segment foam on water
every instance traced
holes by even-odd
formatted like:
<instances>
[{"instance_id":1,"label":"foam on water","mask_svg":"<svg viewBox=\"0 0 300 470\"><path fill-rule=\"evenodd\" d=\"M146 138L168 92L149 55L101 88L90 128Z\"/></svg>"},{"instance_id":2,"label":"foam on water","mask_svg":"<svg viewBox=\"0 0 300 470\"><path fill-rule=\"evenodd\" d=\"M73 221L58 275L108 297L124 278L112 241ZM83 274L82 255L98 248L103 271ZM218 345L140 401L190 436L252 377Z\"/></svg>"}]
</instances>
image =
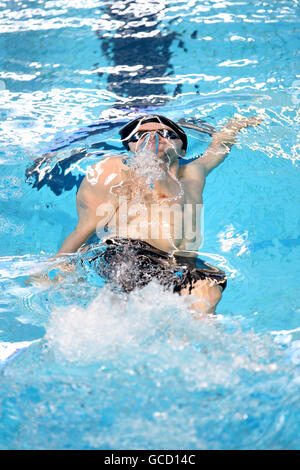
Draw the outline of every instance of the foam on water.
<instances>
[{"instance_id":1,"label":"foam on water","mask_svg":"<svg viewBox=\"0 0 300 470\"><path fill-rule=\"evenodd\" d=\"M274 340L274 334L261 335L244 329L241 320L220 315L208 316L196 320L188 307L193 299L165 291L155 280L144 288L126 295L113 292L106 286L91 292L87 283L78 287L78 297L86 296L86 302L82 305L74 295L72 304L67 286L52 288L47 295L52 306L44 323L46 332L42 341L33 344L22 351L2 370L0 388L2 419L0 425L4 448L42 448L122 449L131 448L156 449L295 448L297 436L295 432L298 419L295 409L299 379L297 368L297 343L291 342L292 361L287 354L287 345ZM17 441L22 432L21 444Z\"/></svg>"},{"instance_id":2,"label":"foam on water","mask_svg":"<svg viewBox=\"0 0 300 470\"><path fill-rule=\"evenodd\" d=\"M135 291L127 295L114 293L105 287L85 308L75 304L67 307L57 307L52 311L46 328L47 332L45 337L50 348L59 362L80 364L95 363L100 364L107 361L113 361L115 365L125 357L128 364L135 366L147 358L146 363L159 359L160 363L159 369L166 367L176 367L185 378L193 381L196 387L204 388L216 383L231 387L234 382L239 383L238 376L241 370L256 371L271 373L277 370L284 355L280 347L276 347L272 338L268 336L261 338L253 333L245 333L238 321L223 321L222 316L203 316L197 319L189 308L194 299L189 296L180 296L164 290L155 280L139 291ZM269 351L274 349L275 357Z\"/></svg>"},{"instance_id":3,"label":"foam on water","mask_svg":"<svg viewBox=\"0 0 300 470\"><path fill-rule=\"evenodd\" d=\"M127 296L113 292L105 286L92 302L85 308L76 305L65 307L58 307L52 312L48 326L46 337L50 346L58 356L72 362L97 362L108 358L113 359L120 353L129 352L145 343L160 331L167 336L172 329L178 329L184 321L188 322L191 315L187 309L191 302L190 298L180 296L163 290L157 282L153 281L141 291L136 291Z\"/></svg>"}]
</instances>

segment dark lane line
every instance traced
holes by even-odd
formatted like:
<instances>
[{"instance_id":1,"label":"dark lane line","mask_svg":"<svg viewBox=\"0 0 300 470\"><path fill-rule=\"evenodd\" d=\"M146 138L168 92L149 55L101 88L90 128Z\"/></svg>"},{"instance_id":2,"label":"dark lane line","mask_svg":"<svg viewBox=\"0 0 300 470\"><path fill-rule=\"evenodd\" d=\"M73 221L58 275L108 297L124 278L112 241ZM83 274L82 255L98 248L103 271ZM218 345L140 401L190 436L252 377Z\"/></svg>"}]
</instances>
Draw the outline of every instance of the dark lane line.
<instances>
[{"instance_id":1,"label":"dark lane line","mask_svg":"<svg viewBox=\"0 0 300 470\"><path fill-rule=\"evenodd\" d=\"M128 98L126 108L138 107L145 108L150 105L154 106L164 105L168 100L165 84L152 82L144 84L145 80L154 80L160 77L165 77L173 73L171 46L174 41L179 40L180 36L179 32L167 31L159 19L162 9L162 1L152 2L141 15L141 10L136 8L137 2L129 0L113 2L105 9L106 19L110 22L118 23L118 31L110 37L106 37L104 31L99 29L97 33L101 46L102 51L116 71L109 74L108 79L108 90L124 98ZM180 92L180 86L173 90L176 94ZM121 107L117 103L114 107Z\"/></svg>"}]
</instances>

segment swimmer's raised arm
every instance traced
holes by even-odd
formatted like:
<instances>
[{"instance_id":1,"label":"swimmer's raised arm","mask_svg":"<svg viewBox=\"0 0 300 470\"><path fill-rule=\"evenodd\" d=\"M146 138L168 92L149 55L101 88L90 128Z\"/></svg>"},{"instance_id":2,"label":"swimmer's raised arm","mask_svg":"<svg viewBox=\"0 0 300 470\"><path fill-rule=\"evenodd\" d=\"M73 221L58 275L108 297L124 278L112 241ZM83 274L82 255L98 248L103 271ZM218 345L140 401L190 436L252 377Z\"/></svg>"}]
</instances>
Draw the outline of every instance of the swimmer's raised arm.
<instances>
[{"instance_id":1,"label":"swimmer's raised arm","mask_svg":"<svg viewBox=\"0 0 300 470\"><path fill-rule=\"evenodd\" d=\"M259 125L262 119L254 116L255 117L238 117L229 119L221 129L213 135L212 141L199 161L204 168L206 174L210 173L215 168L221 163L222 163L230 151L232 146L235 144L238 133L244 128Z\"/></svg>"}]
</instances>

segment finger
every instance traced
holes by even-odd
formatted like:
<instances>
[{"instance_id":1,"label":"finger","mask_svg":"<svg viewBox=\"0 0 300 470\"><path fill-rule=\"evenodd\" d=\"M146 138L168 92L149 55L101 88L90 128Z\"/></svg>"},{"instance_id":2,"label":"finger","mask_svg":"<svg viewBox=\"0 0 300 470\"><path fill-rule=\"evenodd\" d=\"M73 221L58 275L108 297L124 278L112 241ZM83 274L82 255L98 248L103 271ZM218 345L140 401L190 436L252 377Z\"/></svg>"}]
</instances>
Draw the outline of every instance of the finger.
<instances>
[{"instance_id":1,"label":"finger","mask_svg":"<svg viewBox=\"0 0 300 470\"><path fill-rule=\"evenodd\" d=\"M263 119L264 118L254 116L252 117L247 118L246 123L247 126L255 126L261 124L261 123Z\"/></svg>"}]
</instances>

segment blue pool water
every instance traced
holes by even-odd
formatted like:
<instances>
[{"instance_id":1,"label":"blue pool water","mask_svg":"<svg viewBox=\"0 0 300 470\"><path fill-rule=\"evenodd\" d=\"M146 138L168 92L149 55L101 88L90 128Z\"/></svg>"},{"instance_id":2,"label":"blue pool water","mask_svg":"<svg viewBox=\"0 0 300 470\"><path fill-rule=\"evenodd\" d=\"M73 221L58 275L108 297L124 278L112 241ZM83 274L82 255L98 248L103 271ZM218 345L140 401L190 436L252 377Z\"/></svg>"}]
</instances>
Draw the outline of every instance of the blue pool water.
<instances>
[{"instance_id":1,"label":"blue pool water","mask_svg":"<svg viewBox=\"0 0 300 470\"><path fill-rule=\"evenodd\" d=\"M0 328L0 449L300 449L300 409L299 202L299 114L300 92L299 59L299 4L298 0L232 1L209 0L97 1L78 2L69 0L4 2L0 3L0 256L1 291ZM102 287L92 275L80 281L77 273L50 287L24 284L27 276L48 266L49 259L76 225L75 194L88 166L106 155L122 151L117 132L119 126L142 109L175 118L199 118L218 128L234 114L263 116L262 125L242 132L228 159L208 177L204 195L204 242L200 250L202 257L225 270L230 280L215 317L198 322L191 317L185 298L164 291L155 282L128 296L112 293L107 286ZM189 158L201 153L209 143L209 137L189 131Z\"/></svg>"}]
</instances>

